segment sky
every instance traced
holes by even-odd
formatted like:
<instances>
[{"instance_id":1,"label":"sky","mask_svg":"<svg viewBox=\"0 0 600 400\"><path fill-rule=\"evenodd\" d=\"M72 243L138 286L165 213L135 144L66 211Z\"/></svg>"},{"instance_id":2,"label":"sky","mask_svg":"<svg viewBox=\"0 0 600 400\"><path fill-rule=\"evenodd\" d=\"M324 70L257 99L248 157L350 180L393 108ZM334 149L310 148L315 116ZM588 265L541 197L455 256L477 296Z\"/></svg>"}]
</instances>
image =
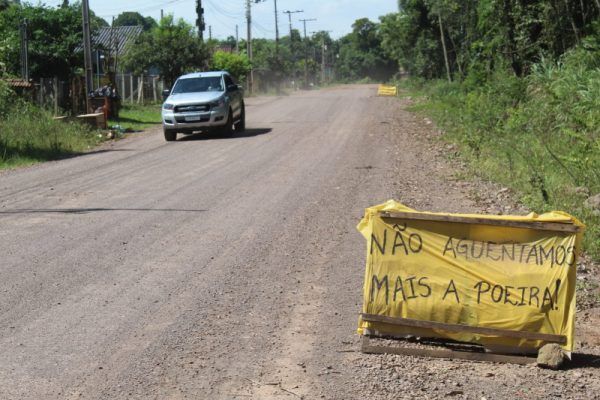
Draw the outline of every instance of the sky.
<instances>
[{"instance_id":1,"label":"sky","mask_svg":"<svg viewBox=\"0 0 600 400\"><path fill-rule=\"evenodd\" d=\"M281 37L289 34L289 18L283 11L303 10L304 12L291 15L293 28L303 30L301 19L317 19L307 23L307 33L327 30L333 38L338 38L350 32L352 23L357 19L366 17L377 22L379 16L398 11L398 0L277 0L279 15L279 29ZM89 0L90 7L96 15L101 16L110 23L112 17L124 11L137 11L146 16L150 16L160 19L160 9L164 10L165 15L171 13L177 18L182 18L195 25L196 16L194 0ZM206 32L204 37L208 37L208 25L212 26L213 38L224 39L229 36L235 36L235 25L239 25L239 38L246 38L245 0L202 0L205 11ZM274 0L264 0L257 4L252 4L253 37L262 38L275 38L275 28ZM49 5L62 5L62 0L44 1Z\"/></svg>"}]
</instances>

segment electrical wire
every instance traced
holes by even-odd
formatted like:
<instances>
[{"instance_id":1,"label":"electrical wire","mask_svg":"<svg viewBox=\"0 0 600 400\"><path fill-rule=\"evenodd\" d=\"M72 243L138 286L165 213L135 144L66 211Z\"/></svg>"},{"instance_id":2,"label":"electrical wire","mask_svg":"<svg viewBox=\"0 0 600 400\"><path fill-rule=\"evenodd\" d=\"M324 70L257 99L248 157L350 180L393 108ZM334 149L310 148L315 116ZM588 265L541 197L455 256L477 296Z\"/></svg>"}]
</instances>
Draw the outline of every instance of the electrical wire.
<instances>
[{"instance_id":1,"label":"electrical wire","mask_svg":"<svg viewBox=\"0 0 600 400\"><path fill-rule=\"evenodd\" d=\"M182 1L195 1L193 0L170 0L162 3L146 7L136 9L135 12L141 13L160 9L172 4L178 3ZM100 15L100 17L105 18L116 16L123 12L129 11L135 8L128 4L127 8L121 9L118 11L114 10L114 14L108 15L109 14L104 15Z\"/></svg>"},{"instance_id":2,"label":"electrical wire","mask_svg":"<svg viewBox=\"0 0 600 400\"><path fill-rule=\"evenodd\" d=\"M252 21L252 26L256 28L265 34L274 34L274 30L273 30L266 28L257 22L256 21Z\"/></svg>"},{"instance_id":3,"label":"electrical wire","mask_svg":"<svg viewBox=\"0 0 600 400\"><path fill-rule=\"evenodd\" d=\"M244 17L244 13L236 12L229 11L222 8L215 3L210 0L206 0L206 4L211 8L217 13L225 17L238 20L239 19Z\"/></svg>"}]
</instances>

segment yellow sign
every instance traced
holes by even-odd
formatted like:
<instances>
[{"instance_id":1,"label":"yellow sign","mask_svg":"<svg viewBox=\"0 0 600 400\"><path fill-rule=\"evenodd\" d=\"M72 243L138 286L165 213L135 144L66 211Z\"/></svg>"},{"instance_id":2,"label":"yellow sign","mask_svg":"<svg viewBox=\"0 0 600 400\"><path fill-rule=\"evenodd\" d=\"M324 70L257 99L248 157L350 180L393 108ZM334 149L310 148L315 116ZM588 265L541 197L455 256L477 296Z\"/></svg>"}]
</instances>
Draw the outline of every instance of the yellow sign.
<instances>
[{"instance_id":1,"label":"yellow sign","mask_svg":"<svg viewBox=\"0 0 600 400\"><path fill-rule=\"evenodd\" d=\"M514 216L453 215L416 212L392 200L367 210L358 228L367 241L367 260L365 277L363 313L424 321L564 336L563 349L572 352L574 339L576 261L582 237L583 225L573 217L558 211L542 215ZM368 322L360 320L359 333L364 334L366 330L390 334L444 338L481 344L491 349L514 348L533 350L542 346L545 341L468 332L453 332L436 329L397 326L379 322Z\"/></svg>"},{"instance_id":2,"label":"yellow sign","mask_svg":"<svg viewBox=\"0 0 600 400\"><path fill-rule=\"evenodd\" d=\"M378 95L381 96L397 96L397 86L380 85L378 91Z\"/></svg>"}]
</instances>

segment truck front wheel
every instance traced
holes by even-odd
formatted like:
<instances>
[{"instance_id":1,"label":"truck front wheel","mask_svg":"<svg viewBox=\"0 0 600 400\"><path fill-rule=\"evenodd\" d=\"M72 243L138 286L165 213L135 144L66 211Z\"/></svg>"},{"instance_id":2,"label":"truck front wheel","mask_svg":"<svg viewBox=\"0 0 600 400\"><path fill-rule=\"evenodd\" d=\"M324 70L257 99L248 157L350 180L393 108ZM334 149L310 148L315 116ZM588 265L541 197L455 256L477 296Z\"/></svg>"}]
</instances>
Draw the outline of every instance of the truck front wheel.
<instances>
[{"instance_id":1,"label":"truck front wheel","mask_svg":"<svg viewBox=\"0 0 600 400\"><path fill-rule=\"evenodd\" d=\"M171 130L165 129L163 131L164 133L164 137L167 142L176 141L177 136L177 132Z\"/></svg>"},{"instance_id":2,"label":"truck front wheel","mask_svg":"<svg viewBox=\"0 0 600 400\"><path fill-rule=\"evenodd\" d=\"M234 135L235 131L235 126L233 120L233 112L230 108L229 110L227 120L225 125L223 126L221 131L223 136L227 137L231 137Z\"/></svg>"},{"instance_id":3,"label":"truck front wheel","mask_svg":"<svg viewBox=\"0 0 600 400\"><path fill-rule=\"evenodd\" d=\"M241 112L240 115L240 119L235 126L236 133L237 132L241 132L245 131L245 106L242 102Z\"/></svg>"}]
</instances>

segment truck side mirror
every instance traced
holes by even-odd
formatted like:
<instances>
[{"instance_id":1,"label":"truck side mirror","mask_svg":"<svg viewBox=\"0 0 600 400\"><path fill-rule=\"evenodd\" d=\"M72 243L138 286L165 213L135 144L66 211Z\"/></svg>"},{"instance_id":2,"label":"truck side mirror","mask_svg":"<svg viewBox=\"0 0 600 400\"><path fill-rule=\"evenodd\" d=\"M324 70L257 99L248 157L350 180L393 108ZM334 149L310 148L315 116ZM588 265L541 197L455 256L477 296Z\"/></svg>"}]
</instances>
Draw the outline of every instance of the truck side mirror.
<instances>
[{"instance_id":1,"label":"truck side mirror","mask_svg":"<svg viewBox=\"0 0 600 400\"><path fill-rule=\"evenodd\" d=\"M162 94L163 100L166 100L169 96L170 94L170 90L168 89L164 89L166 90L163 90Z\"/></svg>"}]
</instances>

